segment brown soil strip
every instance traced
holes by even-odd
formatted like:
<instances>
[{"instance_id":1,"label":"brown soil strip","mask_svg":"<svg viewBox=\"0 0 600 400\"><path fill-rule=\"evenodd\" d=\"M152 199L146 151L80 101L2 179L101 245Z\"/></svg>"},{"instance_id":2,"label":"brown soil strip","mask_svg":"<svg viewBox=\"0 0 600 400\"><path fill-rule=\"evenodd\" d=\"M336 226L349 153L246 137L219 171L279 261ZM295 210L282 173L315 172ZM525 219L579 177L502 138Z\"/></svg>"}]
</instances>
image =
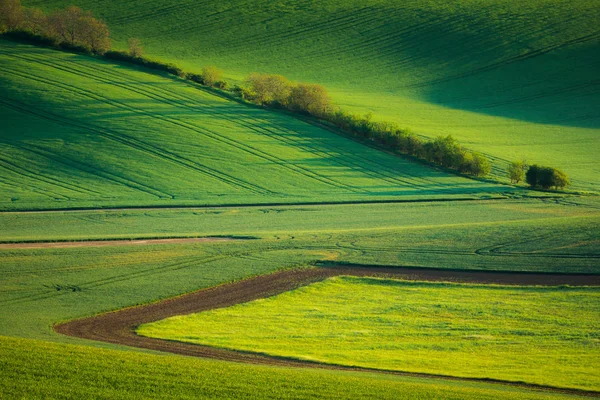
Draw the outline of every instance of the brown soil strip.
<instances>
[{"instance_id":1,"label":"brown soil strip","mask_svg":"<svg viewBox=\"0 0 600 400\"><path fill-rule=\"evenodd\" d=\"M100 240L61 242L34 242L12 243L0 243L0 249L27 249L52 248L94 247L117 246L151 245L156 244L169 244L192 243L228 241L237 239L224 237L203 237L201 238L176 238L154 239L117 240Z\"/></svg>"},{"instance_id":2,"label":"brown soil strip","mask_svg":"<svg viewBox=\"0 0 600 400\"><path fill-rule=\"evenodd\" d=\"M341 275L391 277L410 280L522 285L600 285L600 275L533 274L505 273L473 271L431 270L415 268L407 268L344 266L282 271L267 275L255 277L202 290L155 303L123 309L89 318L80 319L54 326L56 332L70 336L190 356L195 356L230 361L291 367L311 367L315 368L384 373L419 377L474 381L512 385L526 388L596 397L600 397L600 392L571 389L564 389L490 379L470 378L460 378L438 375L375 370L371 369L350 367L276 357L254 353L221 349L205 346L138 336L135 332L136 326L177 315L182 315L231 306L237 304L271 296L332 277Z\"/></svg>"}]
</instances>

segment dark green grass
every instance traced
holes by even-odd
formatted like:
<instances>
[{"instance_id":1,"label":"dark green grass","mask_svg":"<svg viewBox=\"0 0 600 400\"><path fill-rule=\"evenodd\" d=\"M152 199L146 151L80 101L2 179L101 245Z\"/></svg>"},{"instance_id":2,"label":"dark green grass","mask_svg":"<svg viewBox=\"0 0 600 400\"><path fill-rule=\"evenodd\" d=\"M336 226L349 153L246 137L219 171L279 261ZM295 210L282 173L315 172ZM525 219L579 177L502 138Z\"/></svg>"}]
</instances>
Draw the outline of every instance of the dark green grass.
<instances>
[{"instance_id":1,"label":"dark green grass","mask_svg":"<svg viewBox=\"0 0 600 400\"><path fill-rule=\"evenodd\" d=\"M433 397L440 399L536 399L581 398L576 396L558 395L497 385L387 376L376 374L352 374L328 371L289 369L236 364L172 356L162 356L50 343L39 341L0 337L0 364L2 371L0 378L0 390L3 399L146 399L308 399L320 398L343 399L429 399Z\"/></svg>"},{"instance_id":2,"label":"dark green grass","mask_svg":"<svg viewBox=\"0 0 600 400\"><path fill-rule=\"evenodd\" d=\"M495 157L498 175L507 161L525 156L529 161L563 168L572 177L574 188L598 191L598 138L600 99L598 72L600 61L600 16L596 0L495 0L483 2L474 0L413 0L400 3L390 0L262 1L230 0L216 2L139 0L129 2L77 0L75 4L91 10L108 22L117 47L124 48L128 37L140 37L148 55L181 65L184 69L198 72L203 65L215 64L226 70L228 77L239 81L251 72L280 73L293 79L325 84L332 92L334 100L346 108L362 113L372 110L376 117L396 121L425 135L453 134L467 146ZM70 5L72 0L26 0L25 5L37 5L49 10Z\"/></svg>"},{"instance_id":3,"label":"dark green grass","mask_svg":"<svg viewBox=\"0 0 600 400\"><path fill-rule=\"evenodd\" d=\"M169 318L140 326L136 332L144 336L328 363L388 370L394 370L466 377L490 378L552 386L600 390L600 353L598 331L600 327L600 288L546 288L420 283L368 278L337 277L272 297L217 310Z\"/></svg>"},{"instance_id":4,"label":"dark green grass","mask_svg":"<svg viewBox=\"0 0 600 400\"><path fill-rule=\"evenodd\" d=\"M309 201L376 200L399 198L475 196L506 191L506 187L458 177L397 157L380 152L294 118L225 100L176 79L163 77L81 56L0 41L0 58L2 62L0 113L4 126L0 136L0 207L6 209L132 205L282 203Z\"/></svg>"}]
</instances>

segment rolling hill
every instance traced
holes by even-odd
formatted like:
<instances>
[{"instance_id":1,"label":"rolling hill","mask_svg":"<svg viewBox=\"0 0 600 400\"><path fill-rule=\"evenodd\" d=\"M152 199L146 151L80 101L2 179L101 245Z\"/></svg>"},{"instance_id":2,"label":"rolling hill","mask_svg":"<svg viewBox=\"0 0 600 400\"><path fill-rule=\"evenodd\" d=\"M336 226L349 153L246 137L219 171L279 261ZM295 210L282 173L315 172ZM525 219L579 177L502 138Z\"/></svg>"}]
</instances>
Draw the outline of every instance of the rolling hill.
<instances>
[{"instance_id":1,"label":"rolling hill","mask_svg":"<svg viewBox=\"0 0 600 400\"><path fill-rule=\"evenodd\" d=\"M7 209L88 207L152 205L184 205L363 201L443 197L488 196L512 189L501 186L455 176L368 147L281 113L275 113L227 100L178 79L163 77L91 58L2 41L0 45L1 74L0 87L0 113L6 127L0 135L0 207Z\"/></svg>"},{"instance_id":2,"label":"rolling hill","mask_svg":"<svg viewBox=\"0 0 600 400\"><path fill-rule=\"evenodd\" d=\"M598 191L600 169L596 155L599 151L600 97L598 74L600 70L600 15L597 2L592 0L537 0L533 1L497 0L490 1L458 0L449 1L415 0L398 3L392 0L263 1L228 0L216 2L187 0L167 1L96 2L89 0L26 0L25 4L51 10L74 3L107 20L117 47L124 48L128 37L140 37L149 56L173 62L190 71L199 71L203 65L216 64L225 70L229 78L240 81L250 72L280 73L293 79L324 84L332 93L334 100L344 108L361 113L372 111L376 118L395 121L425 136L452 134L469 147L494 157L500 174L507 161L521 158L562 168L573 178L573 188Z\"/></svg>"}]
</instances>

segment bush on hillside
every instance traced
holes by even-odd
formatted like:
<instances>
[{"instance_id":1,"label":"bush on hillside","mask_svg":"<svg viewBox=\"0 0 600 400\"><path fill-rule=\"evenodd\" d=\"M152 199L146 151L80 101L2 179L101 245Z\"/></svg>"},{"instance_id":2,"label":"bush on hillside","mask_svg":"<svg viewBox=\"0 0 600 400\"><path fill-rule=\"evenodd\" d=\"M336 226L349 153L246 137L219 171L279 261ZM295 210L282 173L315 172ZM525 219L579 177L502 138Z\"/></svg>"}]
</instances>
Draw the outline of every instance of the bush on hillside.
<instances>
[{"instance_id":1,"label":"bush on hillside","mask_svg":"<svg viewBox=\"0 0 600 400\"><path fill-rule=\"evenodd\" d=\"M214 66L206 66L202 68L201 74L202 80L202 84L209 86L214 86L217 82L221 81L223 71Z\"/></svg>"},{"instance_id":2,"label":"bush on hillside","mask_svg":"<svg viewBox=\"0 0 600 400\"><path fill-rule=\"evenodd\" d=\"M527 164L525 160L519 161L514 161L510 163L507 169L509 179L510 179L511 183L520 183L525 177L525 172L527 169Z\"/></svg>"},{"instance_id":3,"label":"bush on hillside","mask_svg":"<svg viewBox=\"0 0 600 400\"><path fill-rule=\"evenodd\" d=\"M292 111L309 114L319 118L327 115L331 112L332 108L331 102L328 94L325 88L321 85L300 83L292 87L288 101L288 108Z\"/></svg>"},{"instance_id":4,"label":"bush on hillside","mask_svg":"<svg viewBox=\"0 0 600 400\"><path fill-rule=\"evenodd\" d=\"M126 52L120 51L108 51L103 55L110 59L118 61L126 62L142 66L148 68L166 72L180 77L185 77L187 76L183 70L173 64L165 63L160 62L148 59L144 57L135 57Z\"/></svg>"},{"instance_id":5,"label":"bush on hillside","mask_svg":"<svg viewBox=\"0 0 600 400\"><path fill-rule=\"evenodd\" d=\"M292 88L292 83L286 78L280 75L261 74L253 73L246 80L247 93L250 99L260 104L266 104L274 106L287 106L290 96Z\"/></svg>"},{"instance_id":6,"label":"bush on hillside","mask_svg":"<svg viewBox=\"0 0 600 400\"><path fill-rule=\"evenodd\" d=\"M564 188L570 184L570 181L567 175L563 172L557 169L550 167L539 166L535 164L529 167L525 175L527 183L533 188L540 187L544 189L548 189L552 187L556 189Z\"/></svg>"}]
</instances>

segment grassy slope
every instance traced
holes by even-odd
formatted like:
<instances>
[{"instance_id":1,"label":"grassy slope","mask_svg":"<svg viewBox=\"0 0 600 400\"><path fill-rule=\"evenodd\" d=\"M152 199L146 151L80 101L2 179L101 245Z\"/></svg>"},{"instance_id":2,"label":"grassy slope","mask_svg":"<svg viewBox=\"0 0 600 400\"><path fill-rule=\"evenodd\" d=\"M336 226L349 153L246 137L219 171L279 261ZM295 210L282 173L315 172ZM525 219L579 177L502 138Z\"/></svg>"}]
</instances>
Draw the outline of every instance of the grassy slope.
<instances>
[{"instance_id":1,"label":"grassy slope","mask_svg":"<svg viewBox=\"0 0 600 400\"><path fill-rule=\"evenodd\" d=\"M362 200L479 194L508 190L504 187L453 176L397 157L382 153L282 114L269 112L228 101L173 79L152 75L90 58L22 45L0 42L0 58L2 66L0 114L6 127L0 135L0 208L62 207L146 204L223 204L280 202Z\"/></svg>"},{"instance_id":2,"label":"grassy slope","mask_svg":"<svg viewBox=\"0 0 600 400\"><path fill-rule=\"evenodd\" d=\"M595 0L537 0L533 1L497 0L483 2L474 0L413 0L400 3L390 0L267 1L230 0L217 2L186 0L165 2L161 0L128 2L77 0L76 4L92 10L108 22L117 46L124 47L127 37L141 37L148 55L175 62L190 70L199 70L202 65L216 64L227 70L230 78L241 79L252 71L281 73L294 79L323 83L332 91L334 99L344 107L361 112L371 110L379 117L396 121L425 135L452 134L471 147L499 158L496 165L519 157L564 168L579 189L599 190L598 163L600 115L600 94L597 77L600 60L599 14ZM71 4L71 0L29 0L24 3L50 9Z\"/></svg>"},{"instance_id":3,"label":"grassy slope","mask_svg":"<svg viewBox=\"0 0 600 400\"><path fill-rule=\"evenodd\" d=\"M520 288L447 284L409 283L398 281L347 277L334 278L273 297L223 309L176 317L140 326L137 333L145 336L331 363L383 369L497 379L594 390L600 389L600 355L596 335L599 327L600 311L597 307L600 296L599 288Z\"/></svg>"},{"instance_id":4,"label":"grassy slope","mask_svg":"<svg viewBox=\"0 0 600 400\"><path fill-rule=\"evenodd\" d=\"M440 399L500 399L509 398L521 400L568 398L581 398L577 396L556 395L495 385L387 376L376 374L354 374L326 371L273 368L170 356L162 356L55 344L46 342L0 337L0 364L2 371L0 378L0 390L3 399L61 399L74 398L97 399L162 399L166 398L189 399L304 399L324 398L339 399L422 399L434 397ZM77 365L77 373L73 373L73 365Z\"/></svg>"}]
</instances>

